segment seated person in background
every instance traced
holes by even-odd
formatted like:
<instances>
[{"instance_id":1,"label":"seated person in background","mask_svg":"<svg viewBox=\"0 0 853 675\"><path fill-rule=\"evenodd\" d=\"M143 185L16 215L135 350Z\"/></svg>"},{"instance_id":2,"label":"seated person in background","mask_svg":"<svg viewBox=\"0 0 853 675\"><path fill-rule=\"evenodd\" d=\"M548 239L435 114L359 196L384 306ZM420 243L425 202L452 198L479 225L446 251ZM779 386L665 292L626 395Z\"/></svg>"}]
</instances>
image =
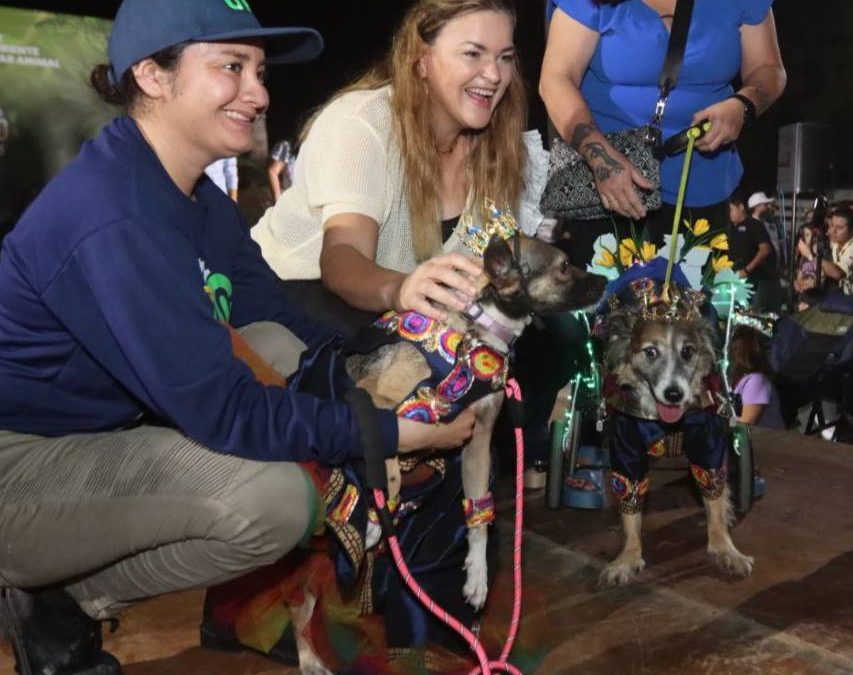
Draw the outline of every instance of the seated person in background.
<instances>
[{"instance_id":1,"label":"seated person in background","mask_svg":"<svg viewBox=\"0 0 853 675\"><path fill-rule=\"evenodd\" d=\"M234 201L238 202L238 189L239 183L237 157L230 157L217 160L206 167L204 171L207 176L225 193Z\"/></svg>"},{"instance_id":2,"label":"seated person in background","mask_svg":"<svg viewBox=\"0 0 853 675\"><path fill-rule=\"evenodd\" d=\"M97 65L90 79L103 100L125 108L38 196L3 243L0 270L0 519L2 594L0 628L15 646L18 673L119 675L121 665L101 648L100 623L140 601L166 593L211 585L277 561L313 532L322 501L301 459L335 464L363 454L360 428L372 418L381 426L383 454L391 458L400 449L457 447L471 435L473 414L439 428L396 417L392 411L355 408L342 401L326 401L280 386L262 384L244 362L234 357L229 326L256 330L267 347L288 353L291 368L304 343L316 346L332 336L328 328L308 320L276 291L279 282L248 235L237 206L203 176L205 165L251 148L253 120L267 110L264 38L271 54L292 62L310 60L322 50L322 38L312 29L263 29L249 10L206 0L123 0L109 42L110 65Z\"/></svg>"},{"instance_id":3,"label":"seated person in background","mask_svg":"<svg viewBox=\"0 0 853 675\"><path fill-rule=\"evenodd\" d=\"M287 140L282 140L276 144L270 152L270 162L267 171L270 186L273 193L273 204L278 200L283 190L288 189L292 183L295 158L292 152L291 143Z\"/></svg>"},{"instance_id":4,"label":"seated person in background","mask_svg":"<svg viewBox=\"0 0 853 675\"><path fill-rule=\"evenodd\" d=\"M820 283L819 254L821 234L817 229L808 224L801 226L797 246L796 270L794 282L794 290L800 296L807 291L819 287Z\"/></svg>"},{"instance_id":5,"label":"seated person in background","mask_svg":"<svg viewBox=\"0 0 853 675\"><path fill-rule=\"evenodd\" d=\"M828 214L828 225L827 234L830 246L830 255L821 261L822 272L829 279L845 294L849 295L853 294L853 239L853 227L850 222L853 217L853 206L848 202L844 202L831 209Z\"/></svg>"},{"instance_id":6,"label":"seated person in background","mask_svg":"<svg viewBox=\"0 0 853 675\"><path fill-rule=\"evenodd\" d=\"M742 423L776 429L784 429L785 425L781 412L778 394L770 378L771 370L767 357L768 347L763 335L757 330L749 326L741 325L735 328L730 345L730 354L732 370L732 383L735 392L741 397L742 409L739 419Z\"/></svg>"},{"instance_id":7,"label":"seated person in background","mask_svg":"<svg viewBox=\"0 0 853 675\"><path fill-rule=\"evenodd\" d=\"M729 252L736 272L752 284L754 291L751 307L760 312L779 312L782 300L782 291L776 267L775 253L765 226L762 222L748 215L747 207L742 198L736 195L729 198L729 215L731 224L728 232Z\"/></svg>"}]
</instances>

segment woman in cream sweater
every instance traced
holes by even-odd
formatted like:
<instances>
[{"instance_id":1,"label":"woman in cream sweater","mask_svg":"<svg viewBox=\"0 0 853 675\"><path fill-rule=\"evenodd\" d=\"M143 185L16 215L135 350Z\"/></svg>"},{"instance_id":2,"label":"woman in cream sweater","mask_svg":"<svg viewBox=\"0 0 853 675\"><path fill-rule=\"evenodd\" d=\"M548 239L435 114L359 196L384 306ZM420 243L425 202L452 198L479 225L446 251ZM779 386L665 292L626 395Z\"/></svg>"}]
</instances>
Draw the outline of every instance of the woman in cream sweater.
<instances>
[{"instance_id":1,"label":"woman in cream sweater","mask_svg":"<svg viewBox=\"0 0 853 675\"><path fill-rule=\"evenodd\" d=\"M439 319L445 318L432 302L462 309L475 289L468 278L479 273L480 263L456 251L460 242L455 233L460 215L468 209L482 209L484 198L513 207L524 230L535 231L539 221L535 198L523 199L525 183L542 184L548 163L537 132L524 133L527 104L513 43L515 14L508 0L420 0L411 8L395 36L388 59L336 94L309 122L296 164L294 184L251 230L267 261L282 279L322 280L323 285L354 307L374 313L390 309L415 310Z\"/></svg>"}]
</instances>

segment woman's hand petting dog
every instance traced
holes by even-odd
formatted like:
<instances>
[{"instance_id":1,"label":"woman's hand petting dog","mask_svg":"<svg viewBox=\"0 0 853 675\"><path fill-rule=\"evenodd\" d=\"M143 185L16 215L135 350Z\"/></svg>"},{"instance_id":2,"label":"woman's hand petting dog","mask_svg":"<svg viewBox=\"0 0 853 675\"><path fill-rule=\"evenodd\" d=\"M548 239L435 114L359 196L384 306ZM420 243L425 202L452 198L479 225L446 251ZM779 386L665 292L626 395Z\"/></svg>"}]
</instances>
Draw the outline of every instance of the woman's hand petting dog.
<instances>
[{"instance_id":1,"label":"woman's hand petting dog","mask_svg":"<svg viewBox=\"0 0 853 675\"><path fill-rule=\"evenodd\" d=\"M399 439L398 443L399 453L405 453L425 449L454 449L465 445L472 435L476 419L474 410L469 408L461 412L451 423L428 424L403 418L398 418Z\"/></svg>"},{"instance_id":2,"label":"woman's hand petting dog","mask_svg":"<svg viewBox=\"0 0 853 675\"><path fill-rule=\"evenodd\" d=\"M412 273L405 277L394 295L392 306L398 312L413 310L440 321L446 320L448 313L436 305L444 306L454 310L463 310L475 297L477 289L472 280L476 279L482 271L482 261L457 253L449 253L428 260L418 266Z\"/></svg>"}]
</instances>

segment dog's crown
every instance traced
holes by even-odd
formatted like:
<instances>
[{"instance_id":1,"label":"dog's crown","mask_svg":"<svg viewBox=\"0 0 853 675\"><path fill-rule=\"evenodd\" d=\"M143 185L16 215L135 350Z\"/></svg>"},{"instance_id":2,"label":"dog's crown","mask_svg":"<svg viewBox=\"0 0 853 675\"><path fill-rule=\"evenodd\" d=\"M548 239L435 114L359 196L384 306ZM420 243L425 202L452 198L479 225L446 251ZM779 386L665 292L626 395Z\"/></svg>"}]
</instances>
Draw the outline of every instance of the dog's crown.
<instances>
[{"instance_id":1,"label":"dog's crown","mask_svg":"<svg viewBox=\"0 0 853 675\"><path fill-rule=\"evenodd\" d=\"M635 280L629 285L643 320L668 322L695 321L701 319L701 307L706 298L703 292L670 284L666 293L658 293L658 288L652 278L644 277ZM615 295L608 299L612 309L618 308L621 303L619 298Z\"/></svg>"},{"instance_id":2,"label":"dog's crown","mask_svg":"<svg viewBox=\"0 0 853 675\"><path fill-rule=\"evenodd\" d=\"M474 209L469 209L462 217L461 229L463 242L467 248L482 258L492 236L496 235L507 241L518 232L518 227L515 219L509 209L499 209L493 200L486 198L484 202L484 210L489 215L485 223L475 219L473 213Z\"/></svg>"}]
</instances>

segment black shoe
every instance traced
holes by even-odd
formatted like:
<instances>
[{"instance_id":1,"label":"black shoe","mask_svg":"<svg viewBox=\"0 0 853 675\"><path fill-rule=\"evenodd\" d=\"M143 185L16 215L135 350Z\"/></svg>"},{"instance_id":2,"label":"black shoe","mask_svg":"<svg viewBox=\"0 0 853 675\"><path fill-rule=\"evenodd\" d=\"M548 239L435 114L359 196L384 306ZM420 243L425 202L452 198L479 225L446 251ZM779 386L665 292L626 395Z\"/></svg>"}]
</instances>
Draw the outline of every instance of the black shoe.
<instances>
[{"instance_id":1,"label":"black shoe","mask_svg":"<svg viewBox=\"0 0 853 675\"><path fill-rule=\"evenodd\" d=\"M112 655L102 650L101 624L88 617L64 589L52 588L31 592L3 587L0 591L0 628L12 645L16 660L16 672L20 675L122 675L121 665Z\"/></svg>"}]
</instances>

